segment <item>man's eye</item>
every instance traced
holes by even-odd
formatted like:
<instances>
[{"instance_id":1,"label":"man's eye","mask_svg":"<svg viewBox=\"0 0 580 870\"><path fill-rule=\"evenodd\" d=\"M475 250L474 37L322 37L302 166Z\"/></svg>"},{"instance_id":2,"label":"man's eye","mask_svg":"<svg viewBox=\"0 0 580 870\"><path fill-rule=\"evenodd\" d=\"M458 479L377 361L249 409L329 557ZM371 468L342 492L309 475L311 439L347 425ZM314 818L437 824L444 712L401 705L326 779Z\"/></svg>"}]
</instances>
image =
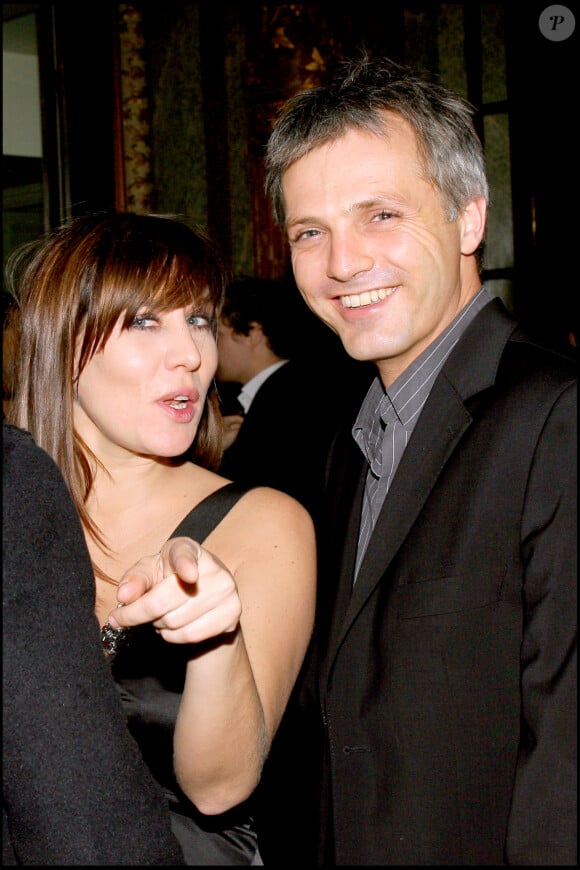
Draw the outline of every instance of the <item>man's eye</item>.
<instances>
[{"instance_id":1,"label":"man's eye","mask_svg":"<svg viewBox=\"0 0 580 870\"><path fill-rule=\"evenodd\" d=\"M314 238L318 235L318 230L314 229L309 229L300 232L295 235L291 240L291 244L295 244Z\"/></svg>"},{"instance_id":2,"label":"man's eye","mask_svg":"<svg viewBox=\"0 0 580 870\"><path fill-rule=\"evenodd\" d=\"M378 222L389 220L395 217L395 213L385 210L383 210L377 214L374 219Z\"/></svg>"}]
</instances>

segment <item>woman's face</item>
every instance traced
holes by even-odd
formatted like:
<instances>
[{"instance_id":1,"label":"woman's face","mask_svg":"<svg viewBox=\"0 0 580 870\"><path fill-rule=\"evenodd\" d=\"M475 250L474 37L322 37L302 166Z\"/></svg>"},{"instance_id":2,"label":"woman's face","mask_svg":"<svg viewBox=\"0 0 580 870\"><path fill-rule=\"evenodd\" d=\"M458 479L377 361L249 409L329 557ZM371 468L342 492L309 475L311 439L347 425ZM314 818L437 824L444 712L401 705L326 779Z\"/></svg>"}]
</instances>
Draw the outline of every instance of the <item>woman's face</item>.
<instances>
[{"instance_id":1,"label":"woman's face","mask_svg":"<svg viewBox=\"0 0 580 870\"><path fill-rule=\"evenodd\" d=\"M217 368L217 347L215 339L213 318L204 310L190 307L155 314L142 308L127 329L123 329L123 315L119 318L110 337L102 348L90 360L80 374L74 410L74 428L95 454L101 459L120 450L135 454L168 458L180 455L189 447L194 439L204 407L206 396Z\"/></svg>"}]
</instances>

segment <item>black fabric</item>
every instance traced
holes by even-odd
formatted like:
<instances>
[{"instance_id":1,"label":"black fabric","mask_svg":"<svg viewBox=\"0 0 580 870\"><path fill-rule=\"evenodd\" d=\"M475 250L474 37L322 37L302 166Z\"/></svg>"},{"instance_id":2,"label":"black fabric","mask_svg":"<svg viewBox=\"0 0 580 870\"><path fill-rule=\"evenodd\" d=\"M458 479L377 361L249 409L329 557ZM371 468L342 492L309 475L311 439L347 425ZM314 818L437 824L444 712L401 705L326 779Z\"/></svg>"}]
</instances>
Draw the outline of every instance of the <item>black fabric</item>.
<instances>
[{"instance_id":1,"label":"black fabric","mask_svg":"<svg viewBox=\"0 0 580 870\"><path fill-rule=\"evenodd\" d=\"M171 829L167 806L161 790L150 775L127 728L121 705L99 642L99 627L94 611L95 587L92 567L79 520L60 472L50 457L36 446L29 433L4 423L3 434L3 865L183 865L184 861Z\"/></svg>"},{"instance_id":2,"label":"black fabric","mask_svg":"<svg viewBox=\"0 0 580 870\"><path fill-rule=\"evenodd\" d=\"M188 645L167 644L148 623L131 630L126 641L112 661L112 669L128 718L129 729L135 738L151 771L164 790L170 806L173 829L180 842L188 864L225 865L250 865L256 850L256 836L251 827L251 809L249 804L243 804L227 813L215 816L204 816L178 787L173 770L173 734L183 688L187 663L192 651ZM178 526L171 537L188 536L202 543L248 489L232 482L213 493L201 502Z\"/></svg>"},{"instance_id":3,"label":"black fabric","mask_svg":"<svg viewBox=\"0 0 580 870\"><path fill-rule=\"evenodd\" d=\"M353 588L352 566L357 547L362 457L352 439L338 441L331 458L324 526L319 529L320 556L316 638L320 718L326 737L317 834L321 848L317 861L348 865L576 865L577 823L576 710L577 422L576 363L552 353L524 336L496 298L478 314L446 362L430 394L398 468Z\"/></svg>"},{"instance_id":4,"label":"black fabric","mask_svg":"<svg viewBox=\"0 0 580 870\"><path fill-rule=\"evenodd\" d=\"M332 370L291 360L272 373L258 390L244 419L234 442L224 453L219 473L228 478L246 484L269 486L287 493L304 505L315 519L318 513L323 489L325 464L332 439L337 429L344 423L352 422L370 381L370 372L364 366L355 374L345 366L337 366Z\"/></svg>"}]
</instances>

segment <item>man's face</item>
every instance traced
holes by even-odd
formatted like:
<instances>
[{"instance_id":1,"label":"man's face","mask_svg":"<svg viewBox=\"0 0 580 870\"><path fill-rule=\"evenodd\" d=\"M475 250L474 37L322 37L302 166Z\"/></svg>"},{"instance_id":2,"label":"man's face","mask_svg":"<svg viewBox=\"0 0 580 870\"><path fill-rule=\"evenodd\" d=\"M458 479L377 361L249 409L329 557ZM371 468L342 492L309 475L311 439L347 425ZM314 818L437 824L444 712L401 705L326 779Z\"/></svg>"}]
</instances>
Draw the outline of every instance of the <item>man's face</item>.
<instances>
[{"instance_id":1,"label":"man's face","mask_svg":"<svg viewBox=\"0 0 580 870\"><path fill-rule=\"evenodd\" d=\"M282 184L295 280L307 304L341 339L347 352L356 359L376 362L385 386L392 382L451 321L481 286L473 254L482 238L486 210L483 201L474 202L452 223L447 219L440 193L426 180L418 154L414 131L403 118L388 112L388 137L352 129L340 138L319 147L292 164L283 175Z\"/></svg>"},{"instance_id":2,"label":"man's face","mask_svg":"<svg viewBox=\"0 0 580 870\"><path fill-rule=\"evenodd\" d=\"M251 352L251 348L247 337L240 333L236 333L227 320L223 319L219 321L217 337L218 363L216 375L218 381L244 383L248 380L248 357Z\"/></svg>"}]
</instances>

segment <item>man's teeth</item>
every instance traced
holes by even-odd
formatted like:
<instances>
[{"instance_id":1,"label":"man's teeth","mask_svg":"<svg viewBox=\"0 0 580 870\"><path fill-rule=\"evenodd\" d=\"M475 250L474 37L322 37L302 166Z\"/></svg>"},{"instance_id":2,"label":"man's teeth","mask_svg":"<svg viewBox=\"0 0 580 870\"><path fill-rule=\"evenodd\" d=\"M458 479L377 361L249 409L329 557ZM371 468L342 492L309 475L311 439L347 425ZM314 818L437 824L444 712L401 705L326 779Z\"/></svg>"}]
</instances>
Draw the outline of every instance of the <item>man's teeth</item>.
<instances>
[{"instance_id":1,"label":"man's teeth","mask_svg":"<svg viewBox=\"0 0 580 870\"><path fill-rule=\"evenodd\" d=\"M352 308L364 306L378 302L386 298L394 293L397 287L392 287L387 289L383 288L376 290L368 291L361 294L353 294L340 297L341 304L347 308Z\"/></svg>"}]
</instances>

